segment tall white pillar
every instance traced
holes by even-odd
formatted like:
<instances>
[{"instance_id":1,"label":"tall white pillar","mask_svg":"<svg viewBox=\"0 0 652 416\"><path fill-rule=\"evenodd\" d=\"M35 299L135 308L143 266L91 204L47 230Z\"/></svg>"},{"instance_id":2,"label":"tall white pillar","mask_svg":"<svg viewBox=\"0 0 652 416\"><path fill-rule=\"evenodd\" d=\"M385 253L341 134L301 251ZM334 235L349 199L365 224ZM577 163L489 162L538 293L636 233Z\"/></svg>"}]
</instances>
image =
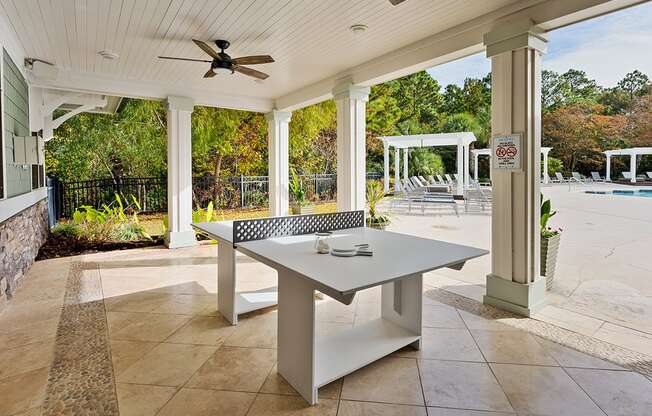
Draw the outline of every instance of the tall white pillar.
<instances>
[{"instance_id":1,"label":"tall white pillar","mask_svg":"<svg viewBox=\"0 0 652 416\"><path fill-rule=\"evenodd\" d=\"M474 179L476 182L480 179L478 179L479 168L478 166L479 156L475 151L474 154Z\"/></svg>"},{"instance_id":2,"label":"tall white pillar","mask_svg":"<svg viewBox=\"0 0 652 416\"><path fill-rule=\"evenodd\" d=\"M356 86L346 82L335 87L333 93L337 109L337 211L361 210L365 208L366 167L366 122L365 117L366 103L370 91L369 87Z\"/></svg>"},{"instance_id":3,"label":"tall white pillar","mask_svg":"<svg viewBox=\"0 0 652 416\"><path fill-rule=\"evenodd\" d=\"M165 243L168 248L176 248L196 245L195 233L191 227L192 217L192 155L191 132L191 119L194 103L191 98L171 96L167 98L167 144L168 148L167 157L168 175L167 179L168 197L168 227L165 237Z\"/></svg>"},{"instance_id":4,"label":"tall white pillar","mask_svg":"<svg viewBox=\"0 0 652 416\"><path fill-rule=\"evenodd\" d=\"M637 157L636 153L632 153L630 157L630 173L631 177L630 182L632 183L636 183L636 161Z\"/></svg>"},{"instance_id":5,"label":"tall white pillar","mask_svg":"<svg viewBox=\"0 0 652 416\"><path fill-rule=\"evenodd\" d=\"M400 191L401 187L400 182L400 168L399 170L400 162L400 149L395 147L394 171L395 181L394 188L396 192Z\"/></svg>"},{"instance_id":6,"label":"tall white pillar","mask_svg":"<svg viewBox=\"0 0 652 416\"><path fill-rule=\"evenodd\" d=\"M385 193L389 192L389 145L386 141L383 144L384 149L383 170L384 179L383 183L384 187L384 191Z\"/></svg>"},{"instance_id":7,"label":"tall white pillar","mask_svg":"<svg viewBox=\"0 0 652 416\"><path fill-rule=\"evenodd\" d=\"M466 144L463 148L464 171L464 175L463 177L464 183L464 187L467 187L470 183L470 172L469 163L470 165L469 146L467 145Z\"/></svg>"},{"instance_id":8,"label":"tall white pillar","mask_svg":"<svg viewBox=\"0 0 652 416\"><path fill-rule=\"evenodd\" d=\"M408 165L409 149L404 147L403 152L403 178L406 182L408 179Z\"/></svg>"},{"instance_id":9,"label":"tall white pillar","mask_svg":"<svg viewBox=\"0 0 652 416\"><path fill-rule=\"evenodd\" d=\"M548 164L548 155L549 151L544 151L543 153L542 151L543 159L543 181L544 185L549 183Z\"/></svg>"},{"instance_id":10,"label":"tall white pillar","mask_svg":"<svg viewBox=\"0 0 652 416\"><path fill-rule=\"evenodd\" d=\"M606 171L605 178L606 176L606 181L609 182L611 181L610 173L611 169L611 158L610 154L607 154L606 157Z\"/></svg>"},{"instance_id":11,"label":"tall white pillar","mask_svg":"<svg viewBox=\"0 0 652 416\"><path fill-rule=\"evenodd\" d=\"M268 122L268 146L269 206L270 216L284 216L288 215L289 203L289 124L291 117L291 112L284 112L274 110L265 115Z\"/></svg>"},{"instance_id":12,"label":"tall white pillar","mask_svg":"<svg viewBox=\"0 0 652 416\"><path fill-rule=\"evenodd\" d=\"M464 182L463 184L464 178L464 156L463 145L460 141L457 146L456 164L457 170L457 175L458 181L457 179L456 195L463 195L464 191Z\"/></svg>"},{"instance_id":13,"label":"tall white pillar","mask_svg":"<svg viewBox=\"0 0 652 416\"><path fill-rule=\"evenodd\" d=\"M492 67L492 135L521 134L521 171L493 170L493 185L491 274L487 276L485 303L523 315L530 316L542 307L545 302L546 279L540 277L540 219L541 101L541 54L546 51L547 37L529 22L520 22L485 35L484 42Z\"/></svg>"}]
</instances>

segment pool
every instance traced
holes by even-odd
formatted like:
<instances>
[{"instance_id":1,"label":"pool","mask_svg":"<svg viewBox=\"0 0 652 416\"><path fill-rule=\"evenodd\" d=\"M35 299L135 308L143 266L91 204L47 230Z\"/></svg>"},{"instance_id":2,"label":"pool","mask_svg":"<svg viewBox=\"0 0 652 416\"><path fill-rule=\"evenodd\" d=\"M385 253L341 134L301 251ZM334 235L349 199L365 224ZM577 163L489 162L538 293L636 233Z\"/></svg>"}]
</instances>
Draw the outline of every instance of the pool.
<instances>
[{"instance_id":1,"label":"pool","mask_svg":"<svg viewBox=\"0 0 652 416\"><path fill-rule=\"evenodd\" d=\"M601 191L585 191L585 193L592 194L605 194L623 196L630 196L648 198L652 198L652 189L639 189L635 190L623 190Z\"/></svg>"}]
</instances>

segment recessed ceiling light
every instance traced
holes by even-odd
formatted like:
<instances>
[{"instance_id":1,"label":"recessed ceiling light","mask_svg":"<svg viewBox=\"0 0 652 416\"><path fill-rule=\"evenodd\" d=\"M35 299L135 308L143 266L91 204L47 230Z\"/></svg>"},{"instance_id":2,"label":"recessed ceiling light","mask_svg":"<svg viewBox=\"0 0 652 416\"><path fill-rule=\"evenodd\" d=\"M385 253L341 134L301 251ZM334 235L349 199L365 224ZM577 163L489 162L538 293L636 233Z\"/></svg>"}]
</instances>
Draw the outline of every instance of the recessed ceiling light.
<instances>
[{"instance_id":1,"label":"recessed ceiling light","mask_svg":"<svg viewBox=\"0 0 652 416\"><path fill-rule=\"evenodd\" d=\"M366 25L362 24L355 24L349 27L349 29L355 34L360 34L366 31L368 28Z\"/></svg>"},{"instance_id":2,"label":"recessed ceiling light","mask_svg":"<svg viewBox=\"0 0 652 416\"><path fill-rule=\"evenodd\" d=\"M108 60L114 60L119 58L119 54L117 52L109 50L103 50L98 52L99 55Z\"/></svg>"}]
</instances>

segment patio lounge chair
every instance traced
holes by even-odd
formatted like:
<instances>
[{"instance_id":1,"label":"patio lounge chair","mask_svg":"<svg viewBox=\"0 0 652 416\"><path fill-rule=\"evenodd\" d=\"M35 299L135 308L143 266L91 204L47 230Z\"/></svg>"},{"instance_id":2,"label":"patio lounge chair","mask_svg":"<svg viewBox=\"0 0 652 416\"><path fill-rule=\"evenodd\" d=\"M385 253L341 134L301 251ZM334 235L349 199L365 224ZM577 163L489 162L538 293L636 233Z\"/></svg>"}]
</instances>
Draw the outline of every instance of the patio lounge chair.
<instances>
[{"instance_id":1,"label":"patio lounge chair","mask_svg":"<svg viewBox=\"0 0 652 416\"><path fill-rule=\"evenodd\" d=\"M448 184L448 183L440 174L436 174L437 182L438 180L439 184Z\"/></svg>"},{"instance_id":2,"label":"patio lounge chair","mask_svg":"<svg viewBox=\"0 0 652 416\"><path fill-rule=\"evenodd\" d=\"M548 183L560 183L560 180L555 177L554 178L552 177L548 174Z\"/></svg>"},{"instance_id":3,"label":"patio lounge chair","mask_svg":"<svg viewBox=\"0 0 652 416\"><path fill-rule=\"evenodd\" d=\"M402 185L401 192L393 198L390 208L390 212L393 210L396 203L406 202L408 205L408 212L411 212L412 206L414 204L421 204L422 213L425 213L425 206L434 206L438 204L443 204L452 206L457 216L459 216L457 205L452 194L445 192L434 192L426 191L427 187L420 188L415 186L408 180L403 180Z\"/></svg>"},{"instance_id":4,"label":"patio lounge chair","mask_svg":"<svg viewBox=\"0 0 652 416\"><path fill-rule=\"evenodd\" d=\"M562 172L556 172L555 175L558 181L558 183L566 183L570 181L570 179L564 178L564 176L560 173Z\"/></svg>"},{"instance_id":5,"label":"patio lounge chair","mask_svg":"<svg viewBox=\"0 0 652 416\"><path fill-rule=\"evenodd\" d=\"M465 203L465 212L468 212L470 207L475 206L479 206L483 212L486 207L491 207L492 203L492 197L491 188L478 186L474 186L464 191L466 192L464 193Z\"/></svg>"},{"instance_id":6,"label":"patio lounge chair","mask_svg":"<svg viewBox=\"0 0 652 416\"><path fill-rule=\"evenodd\" d=\"M605 179L601 177L600 173L598 172L591 172L591 176L594 182L605 182Z\"/></svg>"},{"instance_id":7,"label":"patio lounge chair","mask_svg":"<svg viewBox=\"0 0 652 416\"><path fill-rule=\"evenodd\" d=\"M584 184L588 182L587 178L577 172L572 172L571 175L572 175L568 182L573 181Z\"/></svg>"},{"instance_id":8,"label":"patio lounge chair","mask_svg":"<svg viewBox=\"0 0 652 416\"><path fill-rule=\"evenodd\" d=\"M449 185L454 186L456 185L456 183L453 179L450 174L446 174L444 175L446 179L446 180Z\"/></svg>"},{"instance_id":9,"label":"patio lounge chair","mask_svg":"<svg viewBox=\"0 0 652 416\"><path fill-rule=\"evenodd\" d=\"M625 171L621 173L623 178L626 180L631 180L632 178L631 173L627 171Z\"/></svg>"},{"instance_id":10,"label":"patio lounge chair","mask_svg":"<svg viewBox=\"0 0 652 416\"><path fill-rule=\"evenodd\" d=\"M652 172L646 172L646 175L648 180L652 180Z\"/></svg>"}]
</instances>

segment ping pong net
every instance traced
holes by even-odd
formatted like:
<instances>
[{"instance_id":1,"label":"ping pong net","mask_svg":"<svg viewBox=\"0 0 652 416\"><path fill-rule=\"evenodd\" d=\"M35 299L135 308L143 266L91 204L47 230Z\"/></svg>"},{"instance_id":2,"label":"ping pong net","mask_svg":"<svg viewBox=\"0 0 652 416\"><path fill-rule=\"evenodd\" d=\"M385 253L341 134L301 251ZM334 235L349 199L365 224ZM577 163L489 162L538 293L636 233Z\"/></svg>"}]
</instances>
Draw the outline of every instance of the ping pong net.
<instances>
[{"instance_id":1,"label":"ping pong net","mask_svg":"<svg viewBox=\"0 0 652 416\"><path fill-rule=\"evenodd\" d=\"M238 243L265 239L269 238L309 234L317 232L333 231L351 228L365 227L364 210L362 210L320 214L315 214L240 220L233 221L233 244Z\"/></svg>"}]
</instances>

